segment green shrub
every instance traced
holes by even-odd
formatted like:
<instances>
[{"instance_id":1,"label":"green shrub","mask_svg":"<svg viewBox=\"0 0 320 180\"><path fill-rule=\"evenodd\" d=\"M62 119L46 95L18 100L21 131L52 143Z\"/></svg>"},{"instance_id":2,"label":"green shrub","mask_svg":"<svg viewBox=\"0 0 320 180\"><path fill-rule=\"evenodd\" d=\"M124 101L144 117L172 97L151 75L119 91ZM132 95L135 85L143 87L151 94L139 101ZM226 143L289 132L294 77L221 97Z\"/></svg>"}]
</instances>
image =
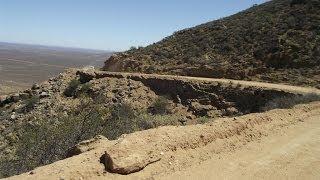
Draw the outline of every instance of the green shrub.
<instances>
[{"instance_id":1,"label":"green shrub","mask_svg":"<svg viewBox=\"0 0 320 180\"><path fill-rule=\"evenodd\" d=\"M135 118L136 116L135 111L131 105L127 103L120 103L113 105L111 108L111 115L113 119L117 120L124 119Z\"/></svg>"},{"instance_id":2,"label":"green shrub","mask_svg":"<svg viewBox=\"0 0 320 180\"><path fill-rule=\"evenodd\" d=\"M4 107L0 107L0 117L5 115L7 113L5 108Z\"/></svg>"},{"instance_id":3,"label":"green shrub","mask_svg":"<svg viewBox=\"0 0 320 180\"><path fill-rule=\"evenodd\" d=\"M137 120L136 118L137 116L135 111L130 104L124 103L120 103L112 106L110 110L110 118L107 120L105 129L103 135L110 139L115 139L124 134L132 133L133 132L139 130L138 126L137 125Z\"/></svg>"},{"instance_id":4,"label":"green shrub","mask_svg":"<svg viewBox=\"0 0 320 180\"><path fill-rule=\"evenodd\" d=\"M137 47L133 46L131 46L130 49L132 51L137 50Z\"/></svg>"},{"instance_id":5,"label":"green shrub","mask_svg":"<svg viewBox=\"0 0 320 180\"><path fill-rule=\"evenodd\" d=\"M112 140L118 138L122 135L132 133L136 131L145 130L161 126L174 125L181 125L181 121L182 117L178 115L155 115L149 114L144 111L136 111L129 103L123 103L115 104L110 107L105 106L105 100L100 101L86 97L82 98L78 109L69 110L66 116L63 111L58 111L58 116L49 118L44 115L38 115L35 119L37 120L30 124L28 123L21 125L16 132L18 137L17 141L12 142L12 147L14 147L13 158L1 159L0 168L0 176L6 177L31 170L36 167L45 165L68 157L69 150L81 141L93 138L97 135L102 135ZM158 103L162 105L167 103Z\"/></svg>"},{"instance_id":6,"label":"green shrub","mask_svg":"<svg viewBox=\"0 0 320 180\"><path fill-rule=\"evenodd\" d=\"M197 119L197 124L204 124L214 121L214 118L204 117L200 117L198 118Z\"/></svg>"},{"instance_id":7,"label":"green shrub","mask_svg":"<svg viewBox=\"0 0 320 180\"><path fill-rule=\"evenodd\" d=\"M161 126L177 125L181 125L180 120L181 120L181 116L175 115L154 115L146 114L142 114L136 119L138 119L137 123L138 123L139 130L145 130L155 128Z\"/></svg>"},{"instance_id":8,"label":"green shrub","mask_svg":"<svg viewBox=\"0 0 320 180\"><path fill-rule=\"evenodd\" d=\"M308 1L304 0L291 0L290 6L291 4L291 6L300 4L304 4Z\"/></svg>"},{"instance_id":9,"label":"green shrub","mask_svg":"<svg viewBox=\"0 0 320 180\"><path fill-rule=\"evenodd\" d=\"M3 176L7 176L28 171L33 169L36 167L44 165L66 158L68 150L73 147L78 143L84 140L90 139L99 134L103 134L105 127L106 121L110 115L110 110L102 104L96 104L89 99L84 100L80 106L82 110L74 110L70 112L68 116L63 115L63 112L59 112L57 118L48 118L44 116L36 116L37 121L35 123L22 125L17 132L19 139L13 145L15 148L15 155L14 159L7 159L6 162L2 158L0 164L8 164L5 166L0 166L0 174Z\"/></svg>"},{"instance_id":10,"label":"green shrub","mask_svg":"<svg viewBox=\"0 0 320 180\"><path fill-rule=\"evenodd\" d=\"M63 108L57 108L58 112L58 116L49 118L44 115L38 115L35 119L37 120L30 124L28 123L21 125L16 132L18 137L17 141L12 142L12 147L14 147L13 158L1 159L0 168L0 175L5 177L31 170L36 167L45 165L68 157L69 150L81 141L93 138L97 135L102 135L110 139L117 139L123 134L128 134L136 131L149 129L161 126L172 125L180 125L181 116L169 115L152 115L142 111L136 111L129 103L123 103L115 104L110 107L105 107L105 100L99 96L97 100L87 97L83 97L78 108L68 111L68 116L64 115Z\"/></svg>"},{"instance_id":11,"label":"green shrub","mask_svg":"<svg viewBox=\"0 0 320 180\"><path fill-rule=\"evenodd\" d=\"M92 84L88 83L84 84L81 86L80 93L83 94L88 94L90 91L92 87Z\"/></svg>"},{"instance_id":12,"label":"green shrub","mask_svg":"<svg viewBox=\"0 0 320 180\"><path fill-rule=\"evenodd\" d=\"M34 108L39 101L39 97L37 96L33 96L30 98L25 100L24 102L25 106L24 105L24 110L27 111L27 112L33 110L31 109L35 109Z\"/></svg>"},{"instance_id":13,"label":"green shrub","mask_svg":"<svg viewBox=\"0 0 320 180\"><path fill-rule=\"evenodd\" d=\"M64 94L65 96L70 97L74 97L76 94L78 88L81 83L80 82L78 79L74 79L70 81L67 88L65 89Z\"/></svg>"},{"instance_id":14,"label":"green shrub","mask_svg":"<svg viewBox=\"0 0 320 180\"><path fill-rule=\"evenodd\" d=\"M159 115L163 115L168 113L169 111L170 103L168 99L162 96L159 96L151 106L150 110L152 114Z\"/></svg>"}]
</instances>

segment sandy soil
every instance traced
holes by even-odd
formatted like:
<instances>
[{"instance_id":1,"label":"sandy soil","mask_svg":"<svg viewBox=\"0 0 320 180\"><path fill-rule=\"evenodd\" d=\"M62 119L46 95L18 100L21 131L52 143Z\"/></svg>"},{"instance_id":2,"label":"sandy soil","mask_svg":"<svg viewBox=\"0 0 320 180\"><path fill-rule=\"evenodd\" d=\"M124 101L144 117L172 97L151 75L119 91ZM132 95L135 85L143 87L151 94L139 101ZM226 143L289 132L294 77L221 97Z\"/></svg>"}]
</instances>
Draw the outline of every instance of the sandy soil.
<instances>
[{"instance_id":1,"label":"sandy soil","mask_svg":"<svg viewBox=\"0 0 320 180\"><path fill-rule=\"evenodd\" d=\"M320 155L320 102L307 105L299 105L289 110L274 110L264 113L246 115L241 117L220 119L210 124L179 127L165 127L126 135L115 141L100 139L84 144L89 151L79 155L42 167L21 175L9 179L320 179ZM111 173L105 170L109 166L100 163L100 159L105 153L109 155L115 166L125 169L144 167L138 172L127 175Z\"/></svg>"},{"instance_id":2,"label":"sandy soil","mask_svg":"<svg viewBox=\"0 0 320 180\"><path fill-rule=\"evenodd\" d=\"M234 152L220 154L215 156L211 159L199 165L191 167L181 171L166 176L159 179L182 179L186 180L201 179L232 179L236 180L245 179L268 179L272 180L277 179L320 179L320 124L320 115L306 118L304 123L300 123L291 127L285 129L285 130L262 139L263 140L250 143L245 147Z\"/></svg>"}]
</instances>

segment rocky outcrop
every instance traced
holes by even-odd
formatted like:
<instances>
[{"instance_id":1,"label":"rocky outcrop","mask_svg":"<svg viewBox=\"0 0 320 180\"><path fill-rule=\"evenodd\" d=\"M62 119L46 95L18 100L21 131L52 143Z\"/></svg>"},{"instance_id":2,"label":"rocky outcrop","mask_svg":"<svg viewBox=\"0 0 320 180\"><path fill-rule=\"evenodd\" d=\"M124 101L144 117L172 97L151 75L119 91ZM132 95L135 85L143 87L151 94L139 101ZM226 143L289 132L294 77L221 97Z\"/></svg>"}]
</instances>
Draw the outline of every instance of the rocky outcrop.
<instances>
[{"instance_id":1,"label":"rocky outcrop","mask_svg":"<svg viewBox=\"0 0 320 180\"><path fill-rule=\"evenodd\" d=\"M126 58L127 54L125 53L120 54L119 52L119 54L115 54L110 57L105 63L105 67L108 67L108 70L113 71L123 71L128 69L132 69L133 70L138 68L142 65L141 62L135 60L129 59L124 60L126 61L118 61L121 59Z\"/></svg>"},{"instance_id":2,"label":"rocky outcrop","mask_svg":"<svg viewBox=\"0 0 320 180\"><path fill-rule=\"evenodd\" d=\"M290 92L286 92L282 90L272 89L250 86L245 86L232 81L224 82L208 82L204 80L190 80L186 78L175 76L160 76L144 74L124 73L116 73L100 71L78 71L77 74L83 83L88 82L94 79L107 78L105 77L112 78L129 79L140 82L157 94L170 97L174 102L182 104L190 110L195 116L211 116L215 114L218 116L229 116L261 111L260 108L267 102L277 97L294 95L296 93Z\"/></svg>"}]
</instances>

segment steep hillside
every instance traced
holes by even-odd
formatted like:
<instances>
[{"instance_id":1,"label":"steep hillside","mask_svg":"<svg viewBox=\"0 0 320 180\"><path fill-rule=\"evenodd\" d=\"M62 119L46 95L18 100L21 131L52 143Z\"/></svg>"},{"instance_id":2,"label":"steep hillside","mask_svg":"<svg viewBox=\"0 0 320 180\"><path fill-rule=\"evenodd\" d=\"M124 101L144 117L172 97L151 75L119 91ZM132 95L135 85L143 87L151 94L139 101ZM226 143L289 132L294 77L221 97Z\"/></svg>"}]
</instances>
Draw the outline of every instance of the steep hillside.
<instances>
[{"instance_id":1,"label":"steep hillside","mask_svg":"<svg viewBox=\"0 0 320 180\"><path fill-rule=\"evenodd\" d=\"M105 62L104 70L115 71L119 71L172 74L207 77L253 80L319 87L320 88L320 0L273 0L228 17L177 32L161 41L144 48L132 49L126 52L116 54Z\"/></svg>"}]
</instances>

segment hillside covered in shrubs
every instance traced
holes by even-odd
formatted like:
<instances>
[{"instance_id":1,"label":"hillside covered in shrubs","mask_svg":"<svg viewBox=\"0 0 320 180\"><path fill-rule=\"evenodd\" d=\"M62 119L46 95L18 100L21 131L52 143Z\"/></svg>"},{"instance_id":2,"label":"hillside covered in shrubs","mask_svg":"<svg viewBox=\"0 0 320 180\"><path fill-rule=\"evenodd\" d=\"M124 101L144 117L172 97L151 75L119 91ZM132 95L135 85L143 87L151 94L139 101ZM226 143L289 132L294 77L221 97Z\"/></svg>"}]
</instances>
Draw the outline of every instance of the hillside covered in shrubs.
<instances>
[{"instance_id":1,"label":"hillside covered in shrubs","mask_svg":"<svg viewBox=\"0 0 320 180\"><path fill-rule=\"evenodd\" d=\"M143 48L133 48L126 52L116 54L105 62L104 70L151 73L172 74L207 77L253 80L309 86L320 87L320 0L273 0L260 5L256 5L244 11L234 15L177 32L159 42Z\"/></svg>"},{"instance_id":2,"label":"hillside covered in shrubs","mask_svg":"<svg viewBox=\"0 0 320 180\"><path fill-rule=\"evenodd\" d=\"M182 120L188 115L192 114L187 112L186 107L173 102L165 97L159 96L140 82L122 78L104 78L84 83L79 81L79 77L76 74L77 71L72 69L39 85L35 84L32 88L19 93L13 94L6 96L0 96L0 178L6 177L25 172L31 170L36 167L48 164L66 158L70 155L69 150L81 141L87 140L99 135L102 135L111 140L119 138L121 135L166 125L183 125ZM201 120L188 121L187 124L201 123L206 119L201 117ZM174 113L177 111L181 113Z\"/></svg>"},{"instance_id":3,"label":"hillside covered in shrubs","mask_svg":"<svg viewBox=\"0 0 320 180\"><path fill-rule=\"evenodd\" d=\"M34 84L31 88L24 91L6 96L0 96L0 178L7 177L29 171L37 167L49 164L66 158L75 155L74 148L78 143L101 135L110 140L115 140L133 132L155 128L162 126L181 126L207 123L223 117L236 117L246 114L278 108L288 108L300 103L306 103L319 100L319 93L302 96L288 90L270 88L258 86L252 86L242 85L234 81L219 82L197 81L179 78L174 76L166 77L155 75L124 75L107 72L84 69L80 70L71 69L41 84Z\"/></svg>"}]
</instances>

